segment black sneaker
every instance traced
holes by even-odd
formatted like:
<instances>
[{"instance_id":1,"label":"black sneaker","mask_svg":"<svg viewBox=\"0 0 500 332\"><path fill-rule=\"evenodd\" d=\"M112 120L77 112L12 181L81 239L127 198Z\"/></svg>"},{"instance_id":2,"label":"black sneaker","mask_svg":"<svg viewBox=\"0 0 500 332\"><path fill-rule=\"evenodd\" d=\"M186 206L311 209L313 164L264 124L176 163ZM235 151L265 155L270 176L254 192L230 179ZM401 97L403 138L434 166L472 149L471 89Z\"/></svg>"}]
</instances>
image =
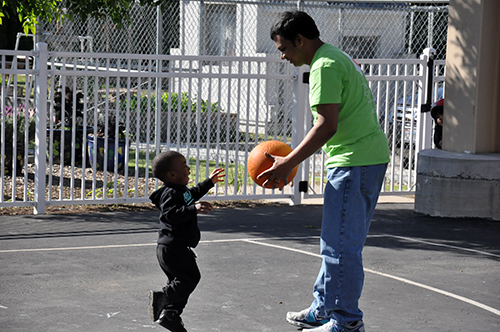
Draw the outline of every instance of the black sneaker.
<instances>
[{"instance_id":1,"label":"black sneaker","mask_svg":"<svg viewBox=\"0 0 500 332\"><path fill-rule=\"evenodd\" d=\"M149 294L149 305L148 309L150 317L154 323L155 322L158 321L161 312L165 307L166 306L168 301L167 300L166 294L164 292L160 292L150 291Z\"/></svg>"},{"instance_id":2,"label":"black sneaker","mask_svg":"<svg viewBox=\"0 0 500 332\"><path fill-rule=\"evenodd\" d=\"M184 325L180 316L176 310L164 309L160 314L159 320L158 321L161 326L172 332L187 332L187 331L184 327Z\"/></svg>"}]
</instances>

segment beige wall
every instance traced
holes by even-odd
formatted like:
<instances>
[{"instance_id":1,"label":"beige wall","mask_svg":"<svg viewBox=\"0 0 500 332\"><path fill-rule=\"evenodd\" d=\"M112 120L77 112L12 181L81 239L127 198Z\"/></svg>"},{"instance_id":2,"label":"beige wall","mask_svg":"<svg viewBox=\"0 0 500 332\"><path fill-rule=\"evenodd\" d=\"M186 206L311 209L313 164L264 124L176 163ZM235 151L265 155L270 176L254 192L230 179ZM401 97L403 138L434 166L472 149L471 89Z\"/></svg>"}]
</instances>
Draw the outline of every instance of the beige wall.
<instances>
[{"instance_id":1,"label":"beige wall","mask_svg":"<svg viewBox=\"0 0 500 332\"><path fill-rule=\"evenodd\" d=\"M454 152L487 153L500 153L500 0L451 0L450 5L447 56L445 115L445 123L443 133L443 149Z\"/></svg>"}]
</instances>

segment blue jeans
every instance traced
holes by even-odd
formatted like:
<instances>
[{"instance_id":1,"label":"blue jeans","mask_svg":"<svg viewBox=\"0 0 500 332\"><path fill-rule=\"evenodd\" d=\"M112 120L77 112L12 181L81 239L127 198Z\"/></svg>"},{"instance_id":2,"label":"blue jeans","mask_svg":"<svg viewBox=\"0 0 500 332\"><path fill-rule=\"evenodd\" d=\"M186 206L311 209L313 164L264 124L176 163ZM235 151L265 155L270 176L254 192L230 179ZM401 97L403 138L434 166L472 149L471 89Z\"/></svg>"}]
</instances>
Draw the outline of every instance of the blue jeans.
<instances>
[{"instance_id":1,"label":"blue jeans","mask_svg":"<svg viewBox=\"0 0 500 332\"><path fill-rule=\"evenodd\" d=\"M318 318L330 318L340 325L347 325L351 322L362 319L363 314L358 305L364 281L364 274L362 262L362 251L367 235L373 214L384 179L387 164L365 166L328 168L327 176L328 180L324 194L324 204L320 248L322 259L322 265L315 283L313 293L315 299L310 307Z\"/></svg>"}]
</instances>

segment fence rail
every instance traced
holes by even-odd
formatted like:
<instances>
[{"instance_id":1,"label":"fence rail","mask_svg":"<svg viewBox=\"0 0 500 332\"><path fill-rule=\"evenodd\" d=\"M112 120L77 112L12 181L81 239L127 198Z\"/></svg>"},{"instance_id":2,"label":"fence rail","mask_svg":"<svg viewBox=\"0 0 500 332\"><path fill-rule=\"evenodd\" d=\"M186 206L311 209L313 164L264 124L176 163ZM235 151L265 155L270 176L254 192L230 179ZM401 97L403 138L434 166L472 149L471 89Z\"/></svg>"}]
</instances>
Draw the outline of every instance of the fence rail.
<instances>
[{"instance_id":1,"label":"fence rail","mask_svg":"<svg viewBox=\"0 0 500 332\"><path fill-rule=\"evenodd\" d=\"M193 181L200 180L216 165L225 167L228 181L211 192L207 199L290 198L297 204L302 197L322 196L324 184L324 154L319 152L301 164L295 183L307 184L307 192L301 193L297 185L282 192L260 189L246 175L245 160L252 147L263 140L278 139L296 147L312 124L307 101L307 85L300 80L306 68L296 69L278 58L276 49L269 37L269 29L283 11L297 9L305 10L316 20L323 41L336 45L358 60L366 75L375 98L381 127L386 133L391 150L391 160L382 194L405 194L414 191L417 152L431 145L432 120L426 112L431 102L443 96L448 8L447 1L355 1L298 1L226 0L214 2L188 0L166 2L156 8L134 4L129 8L132 25L119 28L108 20L66 21L62 24L41 22L37 36L19 34L15 45L21 45L21 38L33 38L36 51L0 51L1 103L2 108L0 206L33 206L36 213L43 213L46 206L55 205L147 202L149 193L159 184L149 174L150 163L155 154L166 149L175 149L185 154L192 164ZM103 139L95 136L122 136L124 141ZM113 158L101 160L100 153L108 155L113 147ZM435 47L435 54L420 55L429 47ZM426 68L430 62L433 75Z\"/></svg>"},{"instance_id":2,"label":"fence rail","mask_svg":"<svg viewBox=\"0 0 500 332\"><path fill-rule=\"evenodd\" d=\"M313 123L307 102L308 85L301 81L306 67L296 68L276 57L240 57L149 55L48 52L45 44L39 43L35 52L0 51L2 127L0 138L2 142L1 187L0 206L33 206L36 213L44 213L46 206L82 204L108 204L149 202L148 196L160 185L150 174L151 160L160 151L173 149L183 153L190 162L194 183L203 180L214 167L224 167L226 172L226 183L217 186L207 195L207 200L221 200L289 198L299 204L301 197L322 196L324 184L324 155L320 151L302 164L292 187L286 187L284 191L264 189L255 185L247 175L246 159L253 147L264 140L277 139L296 147ZM420 60L398 59L362 59L358 61L366 75L375 98L380 122L389 140L392 156L383 193L412 193L415 181L415 167L417 152L424 147L431 147L422 139L432 134L422 125L429 116L420 112L427 80L427 56ZM435 92L442 87L444 75L443 62L436 62ZM12 67L7 60L21 55L29 60L24 68ZM299 193L299 182L307 182L308 192ZM19 86L24 86L25 95L21 95ZM29 89L35 79L34 90Z\"/></svg>"}]
</instances>

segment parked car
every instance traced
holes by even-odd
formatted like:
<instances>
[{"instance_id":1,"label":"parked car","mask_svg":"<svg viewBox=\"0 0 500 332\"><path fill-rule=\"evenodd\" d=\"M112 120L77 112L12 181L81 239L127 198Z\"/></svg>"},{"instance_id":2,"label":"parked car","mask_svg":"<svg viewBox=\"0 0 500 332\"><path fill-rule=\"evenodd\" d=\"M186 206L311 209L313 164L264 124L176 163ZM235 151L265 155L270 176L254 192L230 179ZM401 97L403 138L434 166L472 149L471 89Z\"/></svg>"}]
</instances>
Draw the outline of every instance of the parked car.
<instances>
[{"instance_id":1,"label":"parked car","mask_svg":"<svg viewBox=\"0 0 500 332\"><path fill-rule=\"evenodd\" d=\"M404 126L405 130L404 135L404 142L410 142L411 136L412 120L413 122L413 145L415 142L416 136L417 116L419 109L419 104L418 106L419 99L418 93L416 93L412 104L412 96L408 96L406 99L406 106L407 107L403 108L403 98L398 100L397 111L396 115L398 120L396 121L401 122L403 118L403 112L405 117ZM440 86L437 90L437 97L432 100L439 100L443 99L444 91L444 87Z\"/></svg>"},{"instance_id":2,"label":"parked car","mask_svg":"<svg viewBox=\"0 0 500 332\"><path fill-rule=\"evenodd\" d=\"M415 152L415 147L417 132L417 118L420 107L419 106L419 95L417 92L415 95L411 95L398 99L396 107L396 117L394 117L394 108L390 109L388 113L387 123L388 125L388 140L391 150L394 146L397 150L396 154L402 149L404 161L404 166L406 169L409 165L410 157L410 148ZM444 88L440 86L437 90L437 97L433 95L433 100L439 100L443 98L444 92ZM385 117L383 112L382 112L379 119L382 126L385 126ZM412 162L412 168L414 168L414 154L413 152L411 158Z\"/></svg>"},{"instance_id":3,"label":"parked car","mask_svg":"<svg viewBox=\"0 0 500 332\"><path fill-rule=\"evenodd\" d=\"M403 98L398 99L397 109L396 113L398 121L402 121L404 111L406 120L416 120L419 108L419 95L417 92L414 97L412 101L412 95L407 96L406 99L405 107L403 107ZM433 95L433 100L439 100L443 99L444 91L444 87L440 86L437 90L437 97Z\"/></svg>"}]
</instances>

